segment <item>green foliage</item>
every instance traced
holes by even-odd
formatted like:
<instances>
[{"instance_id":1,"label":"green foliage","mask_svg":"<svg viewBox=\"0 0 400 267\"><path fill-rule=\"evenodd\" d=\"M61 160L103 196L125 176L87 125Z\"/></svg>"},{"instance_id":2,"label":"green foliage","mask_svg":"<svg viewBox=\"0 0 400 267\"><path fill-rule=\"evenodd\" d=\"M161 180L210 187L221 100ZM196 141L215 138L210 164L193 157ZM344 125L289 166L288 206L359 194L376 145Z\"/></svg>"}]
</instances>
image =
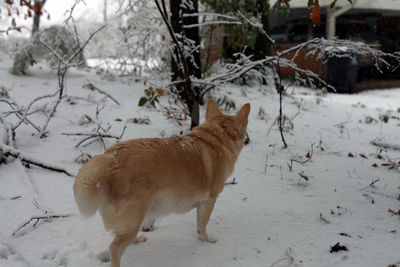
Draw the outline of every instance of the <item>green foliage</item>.
<instances>
[{"instance_id":1,"label":"green foliage","mask_svg":"<svg viewBox=\"0 0 400 267\"><path fill-rule=\"evenodd\" d=\"M140 98L138 104L139 107L146 106L144 105L149 104L151 107L156 108L156 103L159 103L159 99L158 99L163 93L162 89L158 88L155 89L157 90L153 90L153 87L150 87L144 90L145 94L145 95Z\"/></svg>"},{"instance_id":2,"label":"green foliage","mask_svg":"<svg viewBox=\"0 0 400 267\"><path fill-rule=\"evenodd\" d=\"M225 41L227 47L235 52L238 51L242 51L246 47L250 48L252 51L255 47L256 39L258 31L257 29L248 24L243 24L241 25L224 25L225 29L226 37ZM241 1L233 0L201 0L201 3L207 5L212 8L215 13L226 14L230 14L240 12L245 16L253 19L258 20L260 16L258 8L258 4L259 0L245 0ZM224 50L225 56L230 53Z\"/></svg>"},{"instance_id":3,"label":"green foliage","mask_svg":"<svg viewBox=\"0 0 400 267\"><path fill-rule=\"evenodd\" d=\"M285 0L277 0L273 6L273 10L274 9L278 11L287 16L289 14L290 8L290 2Z\"/></svg>"}]
</instances>

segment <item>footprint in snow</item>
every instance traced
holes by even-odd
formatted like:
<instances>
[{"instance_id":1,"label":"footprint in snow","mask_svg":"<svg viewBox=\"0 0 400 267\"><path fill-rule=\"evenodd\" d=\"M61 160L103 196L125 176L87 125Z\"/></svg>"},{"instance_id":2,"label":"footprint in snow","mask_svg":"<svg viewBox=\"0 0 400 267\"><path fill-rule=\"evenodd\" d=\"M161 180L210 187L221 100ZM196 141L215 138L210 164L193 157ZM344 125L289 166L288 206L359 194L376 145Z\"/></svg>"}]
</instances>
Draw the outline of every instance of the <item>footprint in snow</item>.
<instances>
[{"instance_id":1,"label":"footprint in snow","mask_svg":"<svg viewBox=\"0 0 400 267\"><path fill-rule=\"evenodd\" d=\"M97 255L97 259L104 263L109 262L110 260L109 252L108 251L104 251L102 252Z\"/></svg>"}]
</instances>

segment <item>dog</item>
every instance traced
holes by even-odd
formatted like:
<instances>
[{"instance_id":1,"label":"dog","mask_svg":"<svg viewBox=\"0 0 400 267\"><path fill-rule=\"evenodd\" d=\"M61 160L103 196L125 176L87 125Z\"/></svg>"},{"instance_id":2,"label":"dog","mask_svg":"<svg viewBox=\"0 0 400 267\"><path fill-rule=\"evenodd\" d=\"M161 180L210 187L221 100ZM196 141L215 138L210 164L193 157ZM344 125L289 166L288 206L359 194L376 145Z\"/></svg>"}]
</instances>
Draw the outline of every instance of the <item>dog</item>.
<instances>
[{"instance_id":1,"label":"dog","mask_svg":"<svg viewBox=\"0 0 400 267\"><path fill-rule=\"evenodd\" d=\"M153 231L156 218L171 213L184 213L194 208L197 208L197 230L200 240L212 243L217 241L208 236L206 228L217 198L223 189L226 180L233 172L235 163L244 144L250 109L250 104L243 105L235 116L223 115L214 100L210 99L206 107L205 123L201 124L185 135L166 138L146 138L129 140L115 145L109 149L103 154L95 156L82 166L75 178L73 188L75 200L82 216L91 216L99 210L106 230L112 230L115 237L109 247L110 262L112 267L119 267L122 253L131 242L145 241L145 237L136 237L141 226L143 231Z\"/></svg>"}]
</instances>

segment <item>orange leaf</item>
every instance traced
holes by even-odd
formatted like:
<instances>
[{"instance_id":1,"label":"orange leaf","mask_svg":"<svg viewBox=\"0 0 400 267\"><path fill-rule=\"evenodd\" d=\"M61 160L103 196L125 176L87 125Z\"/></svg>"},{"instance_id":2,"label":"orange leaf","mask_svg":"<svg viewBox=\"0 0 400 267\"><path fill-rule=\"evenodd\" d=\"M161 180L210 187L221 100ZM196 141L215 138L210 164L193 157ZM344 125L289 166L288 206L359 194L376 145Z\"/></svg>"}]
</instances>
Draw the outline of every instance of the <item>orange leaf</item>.
<instances>
[{"instance_id":1,"label":"orange leaf","mask_svg":"<svg viewBox=\"0 0 400 267\"><path fill-rule=\"evenodd\" d=\"M166 39L165 35L162 35L162 40L165 41Z\"/></svg>"},{"instance_id":2,"label":"orange leaf","mask_svg":"<svg viewBox=\"0 0 400 267\"><path fill-rule=\"evenodd\" d=\"M315 25L319 23L320 21L320 7L318 1L319 0L316 0L314 3L314 7L312 13L310 14L310 18L313 22L313 25Z\"/></svg>"},{"instance_id":3,"label":"orange leaf","mask_svg":"<svg viewBox=\"0 0 400 267\"><path fill-rule=\"evenodd\" d=\"M157 95L159 98L161 97L163 92L162 89L158 88L156 89Z\"/></svg>"},{"instance_id":4,"label":"orange leaf","mask_svg":"<svg viewBox=\"0 0 400 267\"><path fill-rule=\"evenodd\" d=\"M391 166L394 164L388 163L383 163L380 165L387 167L387 166Z\"/></svg>"},{"instance_id":5,"label":"orange leaf","mask_svg":"<svg viewBox=\"0 0 400 267\"><path fill-rule=\"evenodd\" d=\"M306 158L309 158L307 159L311 158L311 156L309 152L306 154Z\"/></svg>"},{"instance_id":6,"label":"orange leaf","mask_svg":"<svg viewBox=\"0 0 400 267\"><path fill-rule=\"evenodd\" d=\"M373 167L377 168L379 166L375 163L373 163L372 166Z\"/></svg>"}]
</instances>

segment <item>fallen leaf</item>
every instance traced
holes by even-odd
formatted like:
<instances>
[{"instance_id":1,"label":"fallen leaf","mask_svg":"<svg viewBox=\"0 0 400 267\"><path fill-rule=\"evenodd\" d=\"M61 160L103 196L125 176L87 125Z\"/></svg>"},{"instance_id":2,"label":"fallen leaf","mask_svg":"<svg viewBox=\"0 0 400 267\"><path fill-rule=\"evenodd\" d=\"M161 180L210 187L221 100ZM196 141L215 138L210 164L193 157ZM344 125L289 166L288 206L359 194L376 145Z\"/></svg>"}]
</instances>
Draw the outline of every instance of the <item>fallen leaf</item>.
<instances>
[{"instance_id":1,"label":"fallen leaf","mask_svg":"<svg viewBox=\"0 0 400 267\"><path fill-rule=\"evenodd\" d=\"M300 177L304 179L306 181L310 180L309 179L309 177L308 176L301 173L298 173Z\"/></svg>"},{"instance_id":2,"label":"fallen leaf","mask_svg":"<svg viewBox=\"0 0 400 267\"><path fill-rule=\"evenodd\" d=\"M344 251L348 251L347 247L345 246L340 245L340 242L338 242L333 246L331 246L331 248L330 253L335 252L342 251L340 250Z\"/></svg>"},{"instance_id":3,"label":"fallen leaf","mask_svg":"<svg viewBox=\"0 0 400 267\"><path fill-rule=\"evenodd\" d=\"M379 166L375 163L374 163L370 166L377 168Z\"/></svg>"},{"instance_id":4,"label":"fallen leaf","mask_svg":"<svg viewBox=\"0 0 400 267\"><path fill-rule=\"evenodd\" d=\"M368 157L364 154L358 154L363 158L368 159Z\"/></svg>"},{"instance_id":5,"label":"fallen leaf","mask_svg":"<svg viewBox=\"0 0 400 267\"><path fill-rule=\"evenodd\" d=\"M388 209L388 212L392 213L392 214L400 216L400 209L396 212L391 209Z\"/></svg>"},{"instance_id":6,"label":"fallen leaf","mask_svg":"<svg viewBox=\"0 0 400 267\"><path fill-rule=\"evenodd\" d=\"M348 154L348 158L349 157L353 158L354 156L350 151Z\"/></svg>"},{"instance_id":7,"label":"fallen leaf","mask_svg":"<svg viewBox=\"0 0 400 267\"><path fill-rule=\"evenodd\" d=\"M339 233L339 235L349 237L350 237L352 236L346 233L342 232L343 233Z\"/></svg>"}]
</instances>

